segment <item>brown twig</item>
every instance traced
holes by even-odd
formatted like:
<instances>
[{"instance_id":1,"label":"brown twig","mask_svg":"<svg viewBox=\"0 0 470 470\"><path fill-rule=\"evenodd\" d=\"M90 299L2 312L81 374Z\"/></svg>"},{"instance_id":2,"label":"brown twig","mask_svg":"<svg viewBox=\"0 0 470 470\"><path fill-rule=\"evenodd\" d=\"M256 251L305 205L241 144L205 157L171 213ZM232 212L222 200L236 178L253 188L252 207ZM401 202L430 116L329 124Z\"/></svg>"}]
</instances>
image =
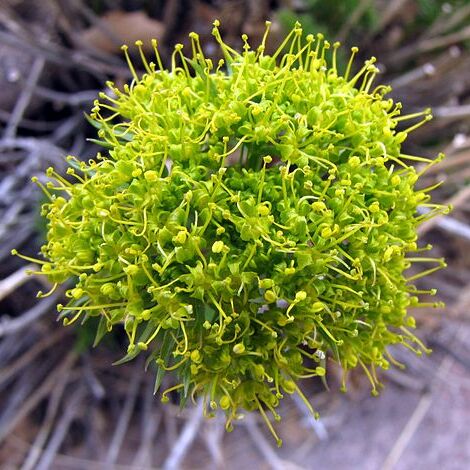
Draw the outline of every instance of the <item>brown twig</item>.
<instances>
[{"instance_id":1,"label":"brown twig","mask_svg":"<svg viewBox=\"0 0 470 470\"><path fill-rule=\"evenodd\" d=\"M37 386L49 372L54 363L54 359L50 358L33 367L30 365L26 370L25 374L19 376L18 379L11 388L14 390L14 393L10 393L6 398L1 409L0 426L0 430L11 423L18 411L22 406L23 402L31 395Z\"/></svg>"},{"instance_id":2,"label":"brown twig","mask_svg":"<svg viewBox=\"0 0 470 470\"><path fill-rule=\"evenodd\" d=\"M442 106L433 108L433 114L436 118L447 119L461 119L470 118L470 105L460 105L458 106Z\"/></svg>"},{"instance_id":3,"label":"brown twig","mask_svg":"<svg viewBox=\"0 0 470 470\"><path fill-rule=\"evenodd\" d=\"M46 132L54 130L57 126L58 122L47 120L41 120L22 118L18 124L18 127L26 130L30 130L40 132ZM7 123L11 118L11 113L0 108L0 122Z\"/></svg>"},{"instance_id":4,"label":"brown twig","mask_svg":"<svg viewBox=\"0 0 470 470\"><path fill-rule=\"evenodd\" d=\"M77 128L79 128L79 126L83 121L83 116L79 114L75 114L70 117L62 122L54 131L50 136L49 140L55 144L59 142L65 138L77 132Z\"/></svg>"},{"instance_id":5,"label":"brown twig","mask_svg":"<svg viewBox=\"0 0 470 470\"><path fill-rule=\"evenodd\" d=\"M28 217L29 220L25 217L18 219L16 224L18 228L15 231L15 236L7 241L3 241L0 250L0 261L2 261L7 257L11 257L11 250L18 247L22 245L22 243L30 237L33 231L33 216Z\"/></svg>"},{"instance_id":6,"label":"brown twig","mask_svg":"<svg viewBox=\"0 0 470 470\"><path fill-rule=\"evenodd\" d=\"M252 442L266 460L269 466L274 470L282 470L298 468L298 467L281 459L258 428L253 416L250 415L245 417L245 425L247 430L251 437Z\"/></svg>"},{"instance_id":7,"label":"brown twig","mask_svg":"<svg viewBox=\"0 0 470 470\"><path fill-rule=\"evenodd\" d=\"M416 408L398 437L386 458L381 468L383 470L393 470L400 459L430 408L434 399L432 392L423 394ZM435 382L438 376L441 375L450 369L454 361L451 357L447 356L441 361L432 381Z\"/></svg>"},{"instance_id":8,"label":"brown twig","mask_svg":"<svg viewBox=\"0 0 470 470\"><path fill-rule=\"evenodd\" d=\"M30 363L40 354L45 350L56 343L65 336L67 330L63 329L59 329L46 336L36 343L33 347L29 349L16 360L5 368L0 370L0 387L13 376Z\"/></svg>"},{"instance_id":9,"label":"brown twig","mask_svg":"<svg viewBox=\"0 0 470 470\"><path fill-rule=\"evenodd\" d=\"M44 397L48 395L55 385L59 377L63 374L65 370L71 369L77 358L76 352L72 350L65 358L60 365L53 370L46 379L22 405L20 409L18 409L10 421L1 427L0 428L0 443L8 436L11 430L15 428L18 423L26 417L29 413Z\"/></svg>"},{"instance_id":10,"label":"brown twig","mask_svg":"<svg viewBox=\"0 0 470 470\"><path fill-rule=\"evenodd\" d=\"M130 422L140 386L142 378L142 366L141 361L136 362L134 365L133 373L130 379L130 384L124 405L121 412L117 423L116 428L111 440L106 457L105 462L109 466L115 463L117 459L122 446L123 441Z\"/></svg>"},{"instance_id":11,"label":"brown twig","mask_svg":"<svg viewBox=\"0 0 470 470\"><path fill-rule=\"evenodd\" d=\"M399 63L428 52L462 42L470 38L470 25L457 32L447 35L429 39L422 40L421 42L413 43L400 49L389 57L388 63L393 64Z\"/></svg>"},{"instance_id":12,"label":"brown twig","mask_svg":"<svg viewBox=\"0 0 470 470\"><path fill-rule=\"evenodd\" d=\"M177 423L176 422L177 408L173 409L173 407L169 404L162 408L163 416L165 431L164 435L167 445L168 449L172 448L174 443L178 437ZM165 377L164 379L164 380L168 377Z\"/></svg>"},{"instance_id":13,"label":"brown twig","mask_svg":"<svg viewBox=\"0 0 470 470\"><path fill-rule=\"evenodd\" d=\"M43 156L46 161L53 162L60 165L62 157L68 153L63 149L53 144L46 139L41 139L26 137L22 137L20 138L5 138L0 140L0 151L10 149L14 149L18 148L32 152L40 152L41 156Z\"/></svg>"},{"instance_id":14,"label":"brown twig","mask_svg":"<svg viewBox=\"0 0 470 470\"><path fill-rule=\"evenodd\" d=\"M34 89L39 79L45 65L45 59L42 57L37 57L34 61L29 75L21 94L12 111L10 119L4 131L4 138L14 138L19 124L33 95Z\"/></svg>"},{"instance_id":15,"label":"brown twig","mask_svg":"<svg viewBox=\"0 0 470 470\"><path fill-rule=\"evenodd\" d=\"M403 372L398 369L394 368L390 368L387 372L387 380L394 382L404 388L415 391L422 392L426 389L426 385L423 381L415 379L417 378L411 375L413 374Z\"/></svg>"},{"instance_id":16,"label":"brown twig","mask_svg":"<svg viewBox=\"0 0 470 470\"><path fill-rule=\"evenodd\" d=\"M442 19L442 16L439 16L437 21L424 33L423 37L431 37L446 33L458 25L463 23L470 14L470 5L464 5L455 10L449 17Z\"/></svg>"},{"instance_id":17,"label":"brown twig","mask_svg":"<svg viewBox=\"0 0 470 470\"><path fill-rule=\"evenodd\" d=\"M33 192L32 187L28 187L21 191L17 200L11 203L11 205L7 206L5 211L1 215L3 224L0 227L0 240L2 240L7 234L11 230L12 226L16 225L20 215L23 211L32 198L31 196ZM24 280L19 277L16 281L20 283L19 285L26 281L26 274ZM0 293L0 298L7 296Z\"/></svg>"},{"instance_id":18,"label":"brown twig","mask_svg":"<svg viewBox=\"0 0 470 470\"><path fill-rule=\"evenodd\" d=\"M433 399L431 394L429 393L423 395L413 413L403 429L381 468L383 470L391 470L395 467L404 451L427 413L432 403Z\"/></svg>"},{"instance_id":19,"label":"brown twig","mask_svg":"<svg viewBox=\"0 0 470 470\"><path fill-rule=\"evenodd\" d=\"M34 269L37 266L33 264L29 264L22 267L16 271L6 278L0 281L0 301L9 295L13 292L19 287L32 278L26 271ZM1 239L1 233L0 236Z\"/></svg>"},{"instance_id":20,"label":"brown twig","mask_svg":"<svg viewBox=\"0 0 470 470\"><path fill-rule=\"evenodd\" d=\"M0 30L0 41L13 47L22 49L27 53L42 57L49 62L67 68L71 68L77 70L84 70L94 75L103 81L106 80L106 73L122 77L126 79L131 78L131 73L127 67L115 65L103 60L96 60L81 51L70 50L64 47L58 46L49 42L39 41L36 42L32 39L20 38L9 33Z\"/></svg>"},{"instance_id":21,"label":"brown twig","mask_svg":"<svg viewBox=\"0 0 470 470\"><path fill-rule=\"evenodd\" d=\"M90 359L90 355L88 351L87 351L82 354L83 360L84 378L89 389L93 396L97 401L101 400L105 397L106 393L105 388L101 382L96 375L91 363Z\"/></svg>"},{"instance_id":22,"label":"brown twig","mask_svg":"<svg viewBox=\"0 0 470 470\"><path fill-rule=\"evenodd\" d=\"M56 424L52 435L48 445L42 454L41 458L36 467L34 468L37 470L47 470L51 468L54 458L67 434L67 432L73 419L79 414L79 406L86 395L85 387L79 385L79 388L75 390L67 401L67 405L60 419Z\"/></svg>"},{"instance_id":23,"label":"brown twig","mask_svg":"<svg viewBox=\"0 0 470 470\"><path fill-rule=\"evenodd\" d=\"M203 412L202 414L203 403L201 399L197 406L192 410L190 418L187 421L183 429L176 442L174 442L169 454L162 466L163 470L171 470L179 468L180 464L188 451L195 437L203 419Z\"/></svg>"},{"instance_id":24,"label":"brown twig","mask_svg":"<svg viewBox=\"0 0 470 470\"><path fill-rule=\"evenodd\" d=\"M37 434L35 439L30 448L27 456L20 470L32 470L36 464L41 455L42 450L49 436L56 417L63 394L69 378L70 372L69 370L65 370L64 374L60 376L55 387L52 392L48 404L45 417L40 430ZM67 406L70 406L69 401Z\"/></svg>"},{"instance_id":25,"label":"brown twig","mask_svg":"<svg viewBox=\"0 0 470 470\"><path fill-rule=\"evenodd\" d=\"M0 338L6 335L10 335L18 332L27 327L32 323L38 320L43 315L47 313L52 307L56 305L66 288L59 288L55 293L50 296L45 298L39 302L33 307L22 314L19 317L11 319L4 314L0 319Z\"/></svg>"},{"instance_id":26,"label":"brown twig","mask_svg":"<svg viewBox=\"0 0 470 470\"><path fill-rule=\"evenodd\" d=\"M292 394L291 397L297 408L303 415L305 420L314 431L316 435L320 441L326 441L329 437L327 429L322 421L314 418L303 401L298 394Z\"/></svg>"},{"instance_id":27,"label":"brown twig","mask_svg":"<svg viewBox=\"0 0 470 470\"><path fill-rule=\"evenodd\" d=\"M34 151L31 152L26 159L20 164L16 166L15 171L5 176L0 184L0 197L3 201L8 200L8 196L13 194L16 196L14 189L20 182L23 183L32 172L37 171L40 158L40 154L38 148Z\"/></svg>"},{"instance_id":28,"label":"brown twig","mask_svg":"<svg viewBox=\"0 0 470 470\"><path fill-rule=\"evenodd\" d=\"M7 364L9 365L13 358L17 357L20 354L26 349L30 347L33 342L37 341L38 335L41 333L39 328L35 330L31 328L26 330L20 335L14 335L8 336L4 338L0 341L0 363L4 368Z\"/></svg>"},{"instance_id":29,"label":"brown twig","mask_svg":"<svg viewBox=\"0 0 470 470\"><path fill-rule=\"evenodd\" d=\"M161 422L162 416L161 414L154 411L155 398L153 392L154 384L149 380L147 384L144 396L144 401L142 409L141 430L141 434L140 445L134 457L133 464L135 467L152 466L152 445Z\"/></svg>"},{"instance_id":30,"label":"brown twig","mask_svg":"<svg viewBox=\"0 0 470 470\"><path fill-rule=\"evenodd\" d=\"M225 431L224 427L223 416L217 415L214 419L209 421L205 423L205 428L208 432L204 432L205 443L213 461L214 465L216 469L223 469L224 457L222 446L222 439L224 435Z\"/></svg>"},{"instance_id":31,"label":"brown twig","mask_svg":"<svg viewBox=\"0 0 470 470\"><path fill-rule=\"evenodd\" d=\"M407 72L401 74L397 77L389 82L390 86L395 89L408 86L412 83L416 82L426 77L433 76L436 72L436 67L434 63L426 63L418 67Z\"/></svg>"},{"instance_id":32,"label":"brown twig","mask_svg":"<svg viewBox=\"0 0 470 470\"><path fill-rule=\"evenodd\" d=\"M61 92L43 87L38 85L34 90L34 94L39 97L44 98L53 102L64 104L71 106L79 106L85 104L91 103L98 96L99 90L86 90L75 92Z\"/></svg>"},{"instance_id":33,"label":"brown twig","mask_svg":"<svg viewBox=\"0 0 470 470\"><path fill-rule=\"evenodd\" d=\"M438 216L425 222L418 227L418 232L421 236L435 226L438 226L443 229L451 232L466 239L470 240L470 226L450 217ZM451 198L443 204L445 205L450 205L456 208L470 197L470 187L464 188ZM426 210L421 207L420 211L426 214Z\"/></svg>"}]
</instances>

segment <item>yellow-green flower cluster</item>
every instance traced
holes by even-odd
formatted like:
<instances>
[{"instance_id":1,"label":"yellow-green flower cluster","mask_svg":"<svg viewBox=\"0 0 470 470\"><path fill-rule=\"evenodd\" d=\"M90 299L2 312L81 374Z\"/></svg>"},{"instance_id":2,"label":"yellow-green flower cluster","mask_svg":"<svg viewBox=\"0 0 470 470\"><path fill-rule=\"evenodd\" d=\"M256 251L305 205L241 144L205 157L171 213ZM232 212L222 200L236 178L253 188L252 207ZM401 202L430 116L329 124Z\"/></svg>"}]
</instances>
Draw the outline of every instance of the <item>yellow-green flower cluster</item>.
<instances>
[{"instance_id":1,"label":"yellow-green flower cluster","mask_svg":"<svg viewBox=\"0 0 470 470\"><path fill-rule=\"evenodd\" d=\"M227 410L228 428L240 410L260 410L270 427L267 410L277 419L276 409L283 394L301 393L299 379L325 375L327 359L338 362L345 372L359 366L369 375L374 393L377 386L376 367L386 369L393 360L386 348L398 342L415 351L423 346L407 328L415 326L407 309L420 304L412 280L442 267L443 261L417 257L417 225L443 209L430 203L429 190L414 190L419 175L411 164L415 160L434 163L426 159L403 154L400 147L409 132L430 118L428 111L400 117L400 105L384 97L390 87L372 84L378 71L371 58L353 75L354 47L347 69L341 73L336 66L337 43L330 45L321 35L304 37L298 24L272 56L264 52L269 23L262 44L253 51L243 35L244 49L240 54L222 41L216 21L213 32L223 58L216 63L204 56L197 34L190 34L190 57L183 55L181 45L175 46L169 71L162 65L155 40L155 62L148 62L138 41L144 74L140 76L128 60L135 79L121 90L109 83L109 93L96 102L91 114L105 151L87 164L71 158L68 179L49 169L50 182L43 188L51 199L42 209L49 225L42 272L57 284L73 278L76 285L67 291L68 305L58 306L65 323L99 316L98 339L118 325L124 325L129 341L126 361L143 351L158 368L156 389L166 371L174 371L176 385L162 393L165 401L171 391L178 391L183 401L189 396L205 396L207 408ZM428 270L407 279L403 274L413 261L436 262ZM418 122L406 130L396 131L400 121L417 118ZM417 206L430 206L426 215L418 215Z\"/></svg>"}]
</instances>

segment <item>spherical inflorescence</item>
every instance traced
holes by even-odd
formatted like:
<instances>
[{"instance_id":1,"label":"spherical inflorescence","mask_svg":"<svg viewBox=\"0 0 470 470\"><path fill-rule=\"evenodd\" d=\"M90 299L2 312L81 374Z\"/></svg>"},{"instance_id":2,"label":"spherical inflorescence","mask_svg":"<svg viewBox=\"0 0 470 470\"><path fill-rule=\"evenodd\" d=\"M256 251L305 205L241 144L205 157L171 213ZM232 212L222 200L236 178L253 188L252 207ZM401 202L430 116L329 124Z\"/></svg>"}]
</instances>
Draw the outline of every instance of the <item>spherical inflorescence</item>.
<instances>
[{"instance_id":1,"label":"spherical inflorescence","mask_svg":"<svg viewBox=\"0 0 470 470\"><path fill-rule=\"evenodd\" d=\"M266 34L261 45L252 51L244 35L244 51L240 54L222 41L216 21L213 33L223 57L216 65L204 55L196 33L190 34L191 57L184 57L181 44L175 47L170 70L163 68L155 40L156 63L148 62L137 43L146 72L140 77L128 57L135 80L121 91L109 82L110 92L96 102L91 114L106 153L87 163L71 158L68 172L74 183L49 169L50 182L43 188L51 199L42 209L49 222L42 270L55 284L73 278L76 285L66 292L70 303L59 307L65 323L99 316L98 338L122 323L130 341L125 361L146 350L150 361L157 365L157 388L165 371L174 371L177 384L163 393L164 401L170 391L179 391L182 397L203 395L211 408L226 409L229 425L239 409L260 410L270 427L265 410L274 413L284 393L300 393L299 379L325 375L327 357L340 364L345 373L358 366L365 370L376 392L376 367L386 369L393 360L386 348L398 342L413 350L422 346L409 329L415 322L406 310L419 303L413 280L442 266L442 260L425 272L406 278L404 273L413 261L429 260L407 255L417 251L417 224L443 209L429 203L428 190L414 190L419 175L411 164L413 160L432 161L403 154L400 147L409 132L430 118L428 111L400 117L400 105L384 97L390 87L372 84L378 71L372 57L356 74L351 73L355 47L344 73L339 73L335 57L339 43L331 45L320 36L305 36L297 25L274 54L265 54ZM421 117L420 121L402 132L395 129L401 120ZM418 215L418 205L434 208L424 215Z\"/></svg>"}]
</instances>

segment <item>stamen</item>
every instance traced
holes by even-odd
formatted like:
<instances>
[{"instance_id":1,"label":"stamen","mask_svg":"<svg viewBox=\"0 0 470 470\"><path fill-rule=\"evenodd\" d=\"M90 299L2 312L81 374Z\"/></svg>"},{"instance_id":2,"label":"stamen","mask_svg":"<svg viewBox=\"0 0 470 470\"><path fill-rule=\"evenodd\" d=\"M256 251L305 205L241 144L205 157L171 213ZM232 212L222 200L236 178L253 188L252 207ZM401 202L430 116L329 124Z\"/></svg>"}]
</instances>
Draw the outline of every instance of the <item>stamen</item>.
<instances>
[{"instance_id":1,"label":"stamen","mask_svg":"<svg viewBox=\"0 0 470 470\"><path fill-rule=\"evenodd\" d=\"M351 49L351 55L349 60L347 66L344 76L344 80L348 80L351 69L352 64L357 53L359 49L355 46L354 45Z\"/></svg>"},{"instance_id":2,"label":"stamen","mask_svg":"<svg viewBox=\"0 0 470 470\"><path fill-rule=\"evenodd\" d=\"M135 81L138 82L139 80L139 78L136 72L132 62L129 55L128 51L128 47L127 45L123 45L122 47L121 45L121 50L123 51L128 65L131 72L133 76Z\"/></svg>"},{"instance_id":3,"label":"stamen","mask_svg":"<svg viewBox=\"0 0 470 470\"><path fill-rule=\"evenodd\" d=\"M261 415L262 415L263 419L271 433L276 440L278 447L282 447L282 441L279 437L275 431L262 406L255 394L254 398L256 402Z\"/></svg>"},{"instance_id":4,"label":"stamen","mask_svg":"<svg viewBox=\"0 0 470 470\"><path fill-rule=\"evenodd\" d=\"M156 39L152 39L151 42L157 62L158 67L160 71L163 71L164 69L159 51L158 50L158 42Z\"/></svg>"},{"instance_id":5,"label":"stamen","mask_svg":"<svg viewBox=\"0 0 470 470\"><path fill-rule=\"evenodd\" d=\"M144 53L143 50L143 43L141 40L137 40L136 42L135 40L135 45L138 47L140 56L145 69L147 72L147 73L151 74L152 72L151 68L150 68Z\"/></svg>"}]
</instances>

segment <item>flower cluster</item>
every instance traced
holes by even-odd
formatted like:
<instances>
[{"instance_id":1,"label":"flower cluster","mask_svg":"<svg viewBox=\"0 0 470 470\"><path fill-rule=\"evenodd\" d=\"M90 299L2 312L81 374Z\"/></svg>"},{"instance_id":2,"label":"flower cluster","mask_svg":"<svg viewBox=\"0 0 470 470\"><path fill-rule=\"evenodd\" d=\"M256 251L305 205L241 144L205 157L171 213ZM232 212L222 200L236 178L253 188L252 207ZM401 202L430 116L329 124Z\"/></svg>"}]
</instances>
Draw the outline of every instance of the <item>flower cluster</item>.
<instances>
[{"instance_id":1,"label":"flower cluster","mask_svg":"<svg viewBox=\"0 0 470 470\"><path fill-rule=\"evenodd\" d=\"M204 396L208 408L226 410L228 429L240 410L259 410L274 434L267 412L279 419L276 408L284 394L299 393L308 404L299 386L300 379L325 375L328 358L340 364L345 373L359 366L369 376L374 394L378 385L376 367L386 369L393 360L386 347L398 343L417 352L424 347L409 330L415 323L408 309L421 303L412 281L441 267L444 261L408 255L417 251L417 224L445 209L429 202L429 189L414 190L419 174L412 165L413 161L436 162L402 153L401 146L408 133L431 118L428 111L400 117L400 105L384 97L390 87L372 85L378 71L372 58L354 75L352 69L355 49L343 74L336 66L337 43L330 45L321 35L304 37L298 24L271 56L264 52L269 23L262 43L253 51L243 35L244 49L240 54L222 41L216 21L212 32L223 57L216 63L204 56L197 34L190 34L191 57L183 56L181 44L175 46L169 71L163 67L155 40L155 62L148 62L138 41L144 74L139 76L124 47L135 80L121 90L109 82L110 92L101 94L90 114L105 152L86 163L70 157L69 178L48 169L49 183L41 186L50 199L41 212L49 220L41 272L57 285L71 278L76 282L66 294L70 301L59 309L65 325L99 316L97 340L117 325L123 325L130 341L125 361L148 349L148 361L157 365L157 390L166 371L173 371L177 384L163 392L163 402L171 391L179 391L183 402L189 396ZM435 262L429 269L408 278L403 274L413 262ZM397 125L407 119L419 119L413 126L398 132ZM418 215L417 206L429 206L425 215Z\"/></svg>"}]
</instances>

